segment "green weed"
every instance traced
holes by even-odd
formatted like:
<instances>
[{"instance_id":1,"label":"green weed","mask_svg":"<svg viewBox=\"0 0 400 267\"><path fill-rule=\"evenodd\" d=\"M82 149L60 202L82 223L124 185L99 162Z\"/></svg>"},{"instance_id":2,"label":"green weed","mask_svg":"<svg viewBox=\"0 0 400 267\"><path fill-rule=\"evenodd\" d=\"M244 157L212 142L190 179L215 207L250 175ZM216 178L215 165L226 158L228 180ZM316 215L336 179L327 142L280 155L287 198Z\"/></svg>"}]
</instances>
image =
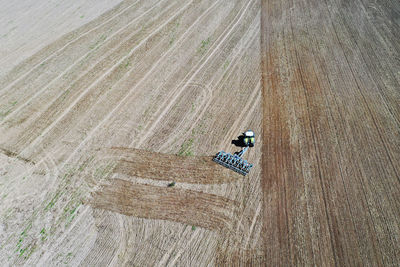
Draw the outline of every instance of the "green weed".
<instances>
[{"instance_id":1,"label":"green weed","mask_svg":"<svg viewBox=\"0 0 400 267\"><path fill-rule=\"evenodd\" d=\"M74 253L70 252L65 256L64 261L63 263L66 264L68 264L71 259L73 255L73 254Z\"/></svg>"},{"instance_id":2,"label":"green weed","mask_svg":"<svg viewBox=\"0 0 400 267\"><path fill-rule=\"evenodd\" d=\"M198 50L199 53L204 54L208 49L210 41L210 37L208 37L207 40L203 40L202 39L201 44Z\"/></svg>"},{"instance_id":3,"label":"green weed","mask_svg":"<svg viewBox=\"0 0 400 267\"><path fill-rule=\"evenodd\" d=\"M44 210L45 211L47 211L51 209L57 201L62 194L61 192L57 192L55 196L52 199L46 206Z\"/></svg>"},{"instance_id":4,"label":"green weed","mask_svg":"<svg viewBox=\"0 0 400 267\"><path fill-rule=\"evenodd\" d=\"M223 68L225 71L228 66L230 62L228 61L230 60L226 60L226 61L223 66Z\"/></svg>"},{"instance_id":5,"label":"green weed","mask_svg":"<svg viewBox=\"0 0 400 267\"><path fill-rule=\"evenodd\" d=\"M0 112L0 117L4 117L7 116L11 111L13 106L14 107L17 103L17 101L11 101L13 102L9 102L9 106L10 105L6 111Z\"/></svg>"},{"instance_id":6,"label":"green weed","mask_svg":"<svg viewBox=\"0 0 400 267\"><path fill-rule=\"evenodd\" d=\"M32 246L31 244L29 247L29 252L28 253L24 258L24 259L28 259L31 255L36 249L37 246L35 245Z\"/></svg>"},{"instance_id":7,"label":"green weed","mask_svg":"<svg viewBox=\"0 0 400 267\"><path fill-rule=\"evenodd\" d=\"M21 232L20 237L16 246L17 247L16 252L19 252L20 254L20 256L22 256L26 250L26 248L24 249L20 248L22 247L22 244L26 236L28 230L29 231L32 227L32 222L30 222L26 228Z\"/></svg>"},{"instance_id":8,"label":"green weed","mask_svg":"<svg viewBox=\"0 0 400 267\"><path fill-rule=\"evenodd\" d=\"M27 249L28 248L23 248L25 249L19 249L19 254L20 252L19 256L22 256L25 252Z\"/></svg>"},{"instance_id":9,"label":"green weed","mask_svg":"<svg viewBox=\"0 0 400 267\"><path fill-rule=\"evenodd\" d=\"M181 145L181 148L178 153L179 156L192 156L194 155L193 150L193 144L194 140L195 139L191 138L185 142Z\"/></svg>"},{"instance_id":10,"label":"green weed","mask_svg":"<svg viewBox=\"0 0 400 267\"><path fill-rule=\"evenodd\" d=\"M46 240L48 235L45 229L46 228L42 228L40 232L41 240L44 241Z\"/></svg>"},{"instance_id":11,"label":"green weed","mask_svg":"<svg viewBox=\"0 0 400 267\"><path fill-rule=\"evenodd\" d=\"M24 256L24 259L28 259L34 251L35 251L37 246L35 245L28 245L28 246L22 249L19 249L19 255L18 255L19 257L23 256L26 251L28 255Z\"/></svg>"}]
</instances>

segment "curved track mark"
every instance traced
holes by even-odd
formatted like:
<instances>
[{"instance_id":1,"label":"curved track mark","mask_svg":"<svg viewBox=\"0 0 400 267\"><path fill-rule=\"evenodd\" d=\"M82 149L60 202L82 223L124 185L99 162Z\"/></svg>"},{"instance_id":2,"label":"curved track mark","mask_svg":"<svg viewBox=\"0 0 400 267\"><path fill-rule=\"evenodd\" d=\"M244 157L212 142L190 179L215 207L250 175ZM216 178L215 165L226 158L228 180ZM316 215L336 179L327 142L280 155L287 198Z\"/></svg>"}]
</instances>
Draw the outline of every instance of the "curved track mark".
<instances>
[{"instance_id":1,"label":"curved track mark","mask_svg":"<svg viewBox=\"0 0 400 267\"><path fill-rule=\"evenodd\" d=\"M19 81L28 75L34 70L38 68L42 64L44 63L58 53L62 51L71 44L78 40L84 36L97 29L109 22L118 17L128 9L134 6L138 1L135 1L133 4L127 7L120 12L116 14L108 20L84 33L78 37L70 41L61 48L57 50L51 54L43 60L37 64L30 70L15 80L10 84L3 88L0 92L0 94L7 90Z\"/></svg>"}]
</instances>

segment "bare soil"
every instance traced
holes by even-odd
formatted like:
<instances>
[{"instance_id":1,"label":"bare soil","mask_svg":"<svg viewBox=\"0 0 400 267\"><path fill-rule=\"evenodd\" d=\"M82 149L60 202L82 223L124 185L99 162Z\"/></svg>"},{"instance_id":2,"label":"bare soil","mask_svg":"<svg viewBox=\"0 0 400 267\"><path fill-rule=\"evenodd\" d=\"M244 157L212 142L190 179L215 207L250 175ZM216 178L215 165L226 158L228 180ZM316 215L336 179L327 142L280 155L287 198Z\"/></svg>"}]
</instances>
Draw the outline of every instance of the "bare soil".
<instances>
[{"instance_id":1,"label":"bare soil","mask_svg":"<svg viewBox=\"0 0 400 267\"><path fill-rule=\"evenodd\" d=\"M264 1L262 5L263 105L264 120L263 169L264 217L263 238L270 265L337 266L395 266L400 264L400 182L400 119L399 63L398 58L400 49L398 19L400 4L395 1L346 1L329 0L325 1Z\"/></svg>"},{"instance_id":2,"label":"bare soil","mask_svg":"<svg viewBox=\"0 0 400 267\"><path fill-rule=\"evenodd\" d=\"M116 212L130 216L153 219L158 219L174 221L202 227L206 229L230 231L229 227L234 215L233 212L235 206L234 202L226 198L216 195L197 192L189 190L170 187L164 188L158 186L134 184L125 180L113 179L112 184L103 186L99 191L93 193L93 198L89 203L95 208L99 208Z\"/></svg>"},{"instance_id":3,"label":"bare soil","mask_svg":"<svg viewBox=\"0 0 400 267\"><path fill-rule=\"evenodd\" d=\"M400 144L399 7L398 1L297 0L293 1L263 0L187 0L63 1L41 1L0 1L0 200L0 262L10 266L284 266L296 265L313 266L398 266L400 262ZM256 132L256 145L243 156L254 165L246 178L210 161L220 149L233 153L239 150L231 141L248 128Z\"/></svg>"},{"instance_id":4,"label":"bare soil","mask_svg":"<svg viewBox=\"0 0 400 267\"><path fill-rule=\"evenodd\" d=\"M114 173L150 179L172 181L185 183L206 184L219 184L233 182L243 179L245 179L242 175L235 173L226 168L222 168L211 160L215 156L188 156L158 153L138 149L116 148L112 148L112 154L118 153L119 160L113 171Z\"/></svg>"},{"instance_id":5,"label":"bare soil","mask_svg":"<svg viewBox=\"0 0 400 267\"><path fill-rule=\"evenodd\" d=\"M1 197L0 259L10 265L51 266L55 265L114 266L215 265L223 262L259 260L262 254L260 233L262 225L261 177L261 133L260 16L260 1L195 0L189 1L132 1L122 2L86 24L60 37L62 32L42 48L0 77L0 147L3 151L1 165L6 166L2 172ZM230 142L250 127L260 137L245 157L255 165L248 176L244 177L212 162L211 158L220 150L232 152L241 150ZM176 186L168 187L171 181L176 181Z\"/></svg>"}]
</instances>

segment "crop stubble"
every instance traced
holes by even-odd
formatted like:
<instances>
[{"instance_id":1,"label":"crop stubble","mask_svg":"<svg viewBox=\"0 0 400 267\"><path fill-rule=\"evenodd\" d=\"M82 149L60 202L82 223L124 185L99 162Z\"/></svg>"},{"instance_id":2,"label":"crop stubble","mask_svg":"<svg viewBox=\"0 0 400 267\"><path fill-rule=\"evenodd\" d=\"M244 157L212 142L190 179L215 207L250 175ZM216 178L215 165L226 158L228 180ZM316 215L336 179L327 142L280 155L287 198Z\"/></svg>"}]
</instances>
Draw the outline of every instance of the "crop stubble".
<instances>
[{"instance_id":1,"label":"crop stubble","mask_svg":"<svg viewBox=\"0 0 400 267\"><path fill-rule=\"evenodd\" d=\"M2 242L3 258L17 264L59 264L63 263L97 265L190 265L194 264L245 265L396 265L399 261L399 161L399 94L398 33L395 15L399 8L396 2L359 0L353 3L338 0L316 1L210 1L174 2L166 1L125 1L92 22L66 35L20 64L0 80L1 148L15 160L25 160L42 167L52 156L49 173L55 176L45 201L31 212L7 215L10 222L21 216L22 222L15 225L8 223L10 233L27 232L24 243L30 256L26 258L15 255L15 244ZM211 163L209 155L221 149L232 152L236 147L227 145L243 127L249 127L264 136L246 156L255 166L245 179ZM52 231L47 240L40 240L41 220ZM189 142L191 157L173 156ZM6 196L2 208L9 210L5 203L12 203L13 196ZM170 189L165 185L175 179L179 185ZM11 234L6 239L17 242L17 235ZM31 198L40 194L32 187ZM62 218L70 220L60 229ZM52 255L55 250L61 255Z\"/></svg>"},{"instance_id":2,"label":"crop stubble","mask_svg":"<svg viewBox=\"0 0 400 267\"><path fill-rule=\"evenodd\" d=\"M168 1L126 1L95 21L65 36L33 56L2 78L1 106L6 108L1 123L1 147L19 158L26 158L39 165L51 157L56 177L53 187L46 195L45 201L31 213L23 215L24 220L9 231L17 233L24 225L28 225L26 244L31 249L27 258L12 255L13 244L3 244L8 257L16 264L59 264L63 262L93 264L190 264L197 262L209 263L215 261L216 253L233 255L238 251L227 251L224 241L229 235L236 245L255 249L260 231L260 214L254 203L260 203L260 188L244 182L242 177L211 163L211 156L197 157L215 153L218 149L235 150L227 143L237 135L237 127L246 122L258 133L261 126L259 68L259 1L196 1L179 3ZM133 147L177 154L183 143L193 139L193 157L182 157L138 150ZM50 234L43 240L34 242L40 221L46 222L45 227ZM166 182L173 179L181 184L175 188L146 184L142 181ZM103 147L124 147L131 155L123 157L120 153L105 153ZM248 179L258 184L260 169L257 165ZM121 200L127 198L139 200L124 209ZM259 152L249 151L249 160L254 162L259 159ZM154 168L145 170L147 158ZM199 229L193 230L186 224L199 225ZM248 104L248 95L258 104ZM242 198L243 193L249 198L248 202ZM9 239L13 241L17 237L10 234ZM165 209L164 201L171 201ZM189 170L195 171L195 175L189 175ZM145 210L139 204L149 205ZM56 255L50 254L55 250L60 252ZM234 227L235 231L223 231ZM92 210L91 205L100 207ZM156 195L160 201L153 201ZM33 188L31 195L37 194ZM60 226L65 218L65 226Z\"/></svg>"},{"instance_id":3,"label":"crop stubble","mask_svg":"<svg viewBox=\"0 0 400 267\"><path fill-rule=\"evenodd\" d=\"M399 110L398 75L392 71L399 68L393 57L393 53L398 55L398 28L390 26L394 18L387 6L399 6L393 1L275 1L264 1L262 7L262 39L264 131L263 164L264 222L263 234L267 258L272 265L319 265L324 266L343 265L399 265L399 202L400 198L399 171ZM385 18L385 23L376 23L381 18Z\"/></svg>"}]
</instances>

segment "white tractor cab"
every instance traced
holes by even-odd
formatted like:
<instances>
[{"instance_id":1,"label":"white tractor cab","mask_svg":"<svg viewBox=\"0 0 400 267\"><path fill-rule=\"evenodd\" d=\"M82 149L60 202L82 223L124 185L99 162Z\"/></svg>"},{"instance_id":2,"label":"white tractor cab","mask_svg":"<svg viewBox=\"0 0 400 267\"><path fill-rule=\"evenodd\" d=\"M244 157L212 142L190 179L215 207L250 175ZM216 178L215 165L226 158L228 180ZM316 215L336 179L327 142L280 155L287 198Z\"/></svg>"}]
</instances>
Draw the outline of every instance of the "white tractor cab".
<instances>
[{"instance_id":1,"label":"white tractor cab","mask_svg":"<svg viewBox=\"0 0 400 267\"><path fill-rule=\"evenodd\" d=\"M244 133L243 134L243 141L245 146L253 147L255 142L255 136L253 131L252 130L248 130Z\"/></svg>"}]
</instances>

